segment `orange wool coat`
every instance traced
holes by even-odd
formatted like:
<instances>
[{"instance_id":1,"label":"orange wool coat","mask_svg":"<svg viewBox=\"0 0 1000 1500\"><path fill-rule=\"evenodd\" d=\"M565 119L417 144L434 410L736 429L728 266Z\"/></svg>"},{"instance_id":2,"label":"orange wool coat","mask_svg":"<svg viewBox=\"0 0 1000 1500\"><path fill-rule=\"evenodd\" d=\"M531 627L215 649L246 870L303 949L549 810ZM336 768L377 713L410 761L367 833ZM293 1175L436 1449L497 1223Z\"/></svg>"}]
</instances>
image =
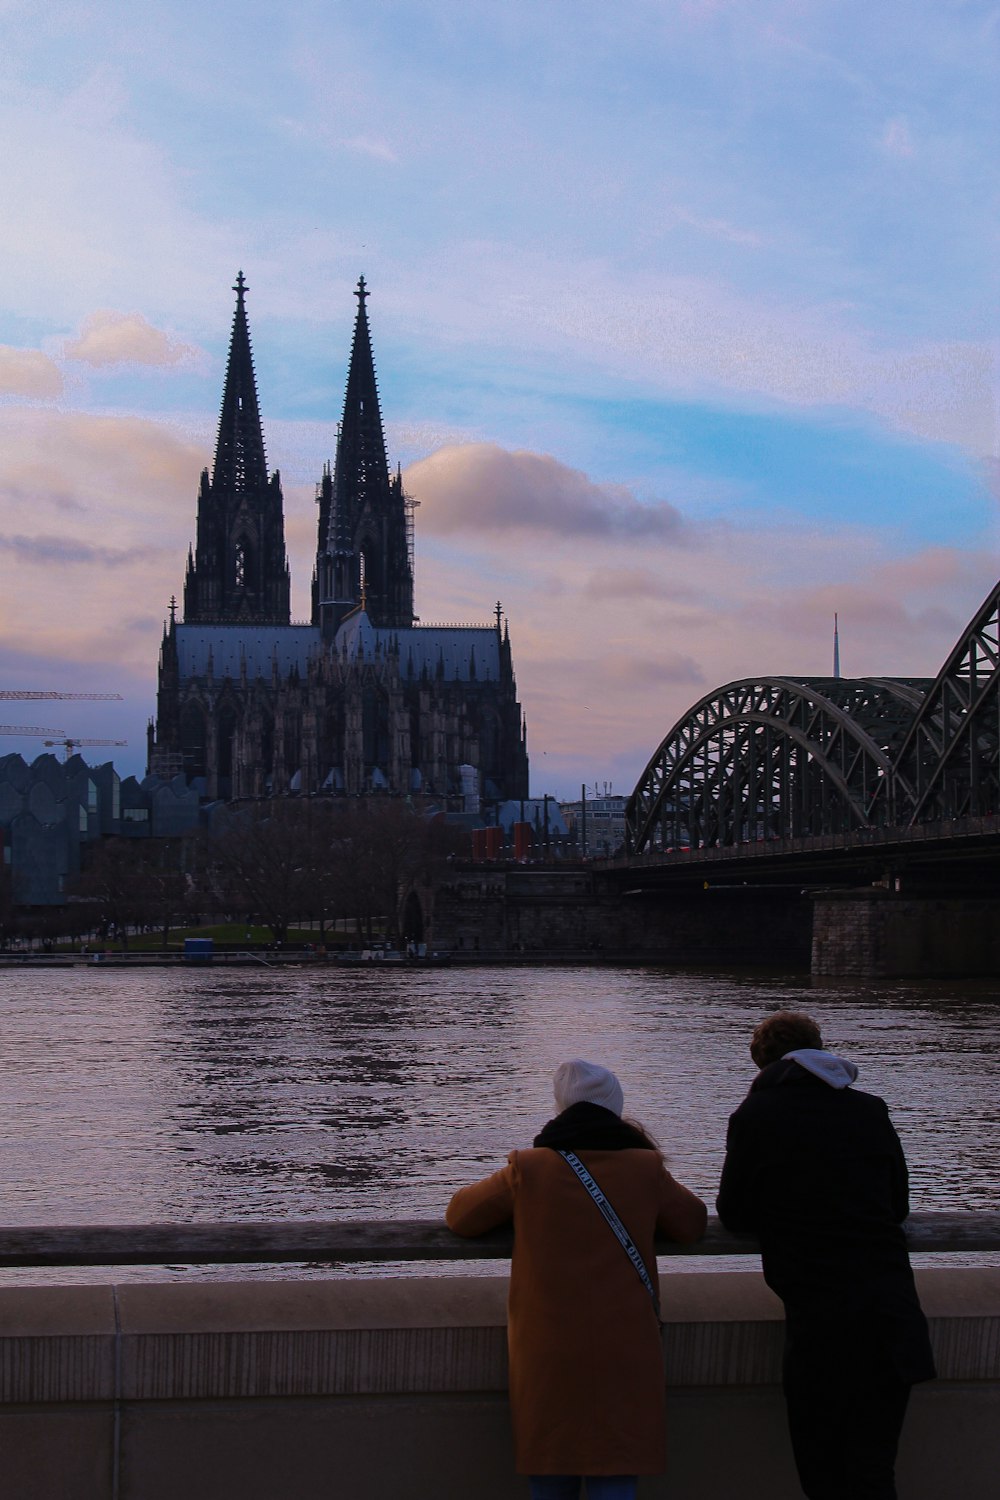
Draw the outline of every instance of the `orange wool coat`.
<instances>
[{"instance_id":1,"label":"orange wool coat","mask_svg":"<svg viewBox=\"0 0 1000 1500\"><path fill-rule=\"evenodd\" d=\"M506 1168L454 1194L445 1217L451 1230L472 1237L513 1219L514 1245L508 1304L509 1385L517 1472L524 1474L652 1474L665 1469L665 1402L661 1336L651 1297L600 1210L567 1163L553 1149L536 1148L511 1152ZM579 1150L578 1155L609 1199L638 1248L655 1283L654 1233L688 1244L702 1235L706 1219L705 1204L670 1176L656 1151L631 1148L620 1150Z\"/></svg>"}]
</instances>

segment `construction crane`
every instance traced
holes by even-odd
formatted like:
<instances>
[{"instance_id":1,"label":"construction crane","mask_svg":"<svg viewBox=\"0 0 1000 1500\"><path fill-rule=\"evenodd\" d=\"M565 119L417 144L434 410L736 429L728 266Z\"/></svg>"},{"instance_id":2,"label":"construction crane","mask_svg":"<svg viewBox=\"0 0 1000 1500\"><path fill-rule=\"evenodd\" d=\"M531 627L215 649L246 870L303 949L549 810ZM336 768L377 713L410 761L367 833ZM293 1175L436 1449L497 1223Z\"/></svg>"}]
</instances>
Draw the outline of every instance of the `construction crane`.
<instances>
[{"instance_id":1,"label":"construction crane","mask_svg":"<svg viewBox=\"0 0 1000 1500\"><path fill-rule=\"evenodd\" d=\"M124 701L121 694L114 692L69 692L26 690L0 690L0 699L11 700L83 700L106 701Z\"/></svg>"},{"instance_id":2,"label":"construction crane","mask_svg":"<svg viewBox=\"0 0 1000 1500\"><path fill-rule=\"evenodd\" d=\"M0 725L0 735L8 735L45 738L47 736L52 736L58 739L64 737L65 731L31 726L14 726Z\"/></svg>"},{"instance_id":3,"label":"construction crane","mask_svg":"<svg viewBox=\"0 0 1000 1500\"><path fill-rule=\"evenodd\" d=\"M62 745L67 761L78 747L103 745L126 746L128 740L94 738L80 738L66 735L64 730L43 729L36 726L0 726L0 734L43 738L46 748ZM43 700L106 701L124 701L121 694L114 692L69 692L41 690L0 689L0 700L36 701Z\"/></svg>"},{"instance_id":4,"label":"construction crane","mask_svg":"<svg viewBox=\"0 0 1000 1500\"><path fill-rule=\"evenodd\" d=\"M70 758L77 748L84 746L124 746L128 744L128 740L96 738L87 738L67 736L64 731L36 726L16 726L0 725L0 735L32 737L42 738L45 746L49 748L60 746L64 749L66 760Z\"/></svg>"},{"instance_id":5,"label":"construction crane","mask_svg":"<svg viewBox=\"0 0 1000 1500\"><path fill-rule=\"evenodd\" d=\"M49 748L59 745L64 749L66 761L74 754L76 749L82 746L126 746L129 741L120 739L90 738L64 737L57 739L48 739L44 741L45 746Z\"/></svg>"}]
</instances>

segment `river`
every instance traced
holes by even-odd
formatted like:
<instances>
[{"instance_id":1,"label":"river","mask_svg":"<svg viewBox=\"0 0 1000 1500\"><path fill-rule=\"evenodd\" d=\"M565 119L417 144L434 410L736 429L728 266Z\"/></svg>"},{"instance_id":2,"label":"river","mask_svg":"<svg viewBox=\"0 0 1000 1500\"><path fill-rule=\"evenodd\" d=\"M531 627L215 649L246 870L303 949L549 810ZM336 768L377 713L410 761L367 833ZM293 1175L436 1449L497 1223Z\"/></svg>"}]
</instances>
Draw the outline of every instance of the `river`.
<instances>
[{"instance_id":1,"label":"river","mask_svg":"<svg viewBox=\"0 0 1000 1500\"><path fill-rule=\"evenodd\" d=\"M799 976L583 968L146 970L124 973L94 968L4 971L0 979L0 1188L7 1225L302 1218L359 1219L440 1217L452 1189L501 1165L509 1148L526 1144L551 1112L551 1071L566 1057L582 1056L613 1067L624 1083L627 1113L641 1120L660 1140L673 1173L712 1204L721 1165L727 1116L744 1095L754 1073L746 1047L753 1024L771 1008L805 1008L820 1021L827 1043L860 1066L859 1086L885 1096L909 1159L914 1210L997 1210L1000 1097L1000 984L821 983ZM319 1270L203 1268L115 1268L114 1279L261 1274L320 1274ZM108 1270L0 1271L1 1281L108 1281Z\"/></svg>"}]
</instances>

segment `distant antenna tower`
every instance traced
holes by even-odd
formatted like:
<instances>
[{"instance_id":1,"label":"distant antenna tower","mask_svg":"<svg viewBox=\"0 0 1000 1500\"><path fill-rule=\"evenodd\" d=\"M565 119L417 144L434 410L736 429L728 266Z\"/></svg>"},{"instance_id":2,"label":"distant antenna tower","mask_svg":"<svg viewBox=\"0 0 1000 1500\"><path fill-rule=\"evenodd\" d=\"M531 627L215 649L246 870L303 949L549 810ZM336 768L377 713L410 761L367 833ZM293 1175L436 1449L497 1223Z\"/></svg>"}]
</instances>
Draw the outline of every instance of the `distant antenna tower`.
<instances>
[{"instance_id":1,"label":"distant antenna tower","mask_svg":"<svg viewBox=\"0 0 1000 1500\"><path fill-rule=\"evenodd\" d=\"M835 611L834 620L833 666L833 675L835 679L841 678L839 641L839 636L838 615Z\"/></svg>"}]
</instances>

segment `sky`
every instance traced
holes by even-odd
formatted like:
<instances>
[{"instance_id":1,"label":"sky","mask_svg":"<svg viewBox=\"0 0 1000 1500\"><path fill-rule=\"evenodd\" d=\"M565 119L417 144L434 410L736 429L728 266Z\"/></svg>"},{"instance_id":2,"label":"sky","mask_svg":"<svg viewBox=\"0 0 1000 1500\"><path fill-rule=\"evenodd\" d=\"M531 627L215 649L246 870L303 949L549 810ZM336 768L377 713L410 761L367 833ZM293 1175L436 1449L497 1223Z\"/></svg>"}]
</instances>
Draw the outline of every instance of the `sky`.
<instances>
[{"instance_id":1,"label":"sky","mask_svg":"<svg viewBox=\"0 0 1000 1500\"><path fill-rule=\"evenodd\" d=\"M295 620L307 619L316 523L315 485L336 444L360 273L364 274L389 454L416 500L416 608L423 623L490 623L498 599L508 617L535 792L578 797L581 784L628 793L674 723L721 684L747 677L830 674L836 610L844 675L934 676L1000 573L997 344L1000 4L954 0L492 0L215 0L215 4L0 0L0 688L121 693L122 702L2 702L3 723L129 743L83 753L141 776L163 624L194 538L199 472L212 461L238 269L243 269L269 464L282 472ZM43 739L4 736L0 753L41 754Z\"/></svg>"}]
</instances>

